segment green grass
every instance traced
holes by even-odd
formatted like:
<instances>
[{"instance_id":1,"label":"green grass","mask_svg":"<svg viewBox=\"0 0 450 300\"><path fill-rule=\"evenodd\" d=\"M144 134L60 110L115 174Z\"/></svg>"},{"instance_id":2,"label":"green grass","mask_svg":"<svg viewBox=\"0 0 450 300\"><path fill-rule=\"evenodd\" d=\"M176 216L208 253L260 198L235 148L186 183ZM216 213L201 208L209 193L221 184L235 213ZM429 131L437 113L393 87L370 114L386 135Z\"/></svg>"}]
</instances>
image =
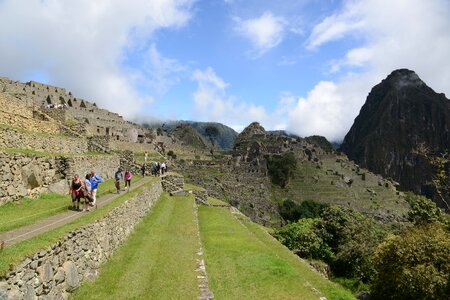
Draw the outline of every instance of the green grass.
<instances>
[{"instance_id":1,"label":"green grass","mask_svg":"<svg viewBox=\"0 0 450 300\"><path fill-rule=\"evenodd\" d=\"M135 196L142 191L143 187L141 187L126 193L124 193L120 196L102 207L85 214L80 218L53 230L39 235L35 237L3 249L0 256L0 276L1 276L7 273L9 269L18 264L28 256L32 255L40 250L51 246L63 237L69 232L89 223L91 223L105 216L109 211ZM147 185L147 186L158 180L154 177Z\"/></svg>"},{"instance_id":2,"label":"green grass","mask_svg":"<svg viewBox=\"0 0 450 300\"><path fill-rule=\"evenodd\" d=\"M326 280L313 271L286 248L285 248L263 230L260 226L245 220L239 221L226 209L202 206L199 213L201 233L206 259L206 266L209 278L210 288L214 293L216 299L319 299L318 295L313 292L313 287L328 299L355 299L351 293L338 285Z\"/></svg>"},{"instance_id":3,"label":"green grass","mask_svg":"<svg viewBox=\"0 0 450 300\"><path fill-rule=\"evenodd\" d=\"M217 205L227 205L229 206L230 204L221 200L211 197L208 197L208 201L210 204Z\"/></svg>"},{"instance_id":4,"label":"green grass","mask_svg":"<svg viewBox=\"0 0 450 300\"><path fill-rule=\"evenodd\" d=\"M101 268L99 277L94 282L86 282L73 294L73 299L196 299L199 293L196 276L196 251L198 247L198 242L196 234L196 225L194 221L193 208L194 202L193 197L170 197L165 192L152 210L136 228L134 232L123 246L119 248L107 263Z\"/></svg>"},{"instance_id":5,"label":"green grass","mask_svg":"<svg viewBox=\"0 0 450 300\"><path fill-rule=\"evenodd\" d=\"M67 211L69 205L71 205L71 199L69 195L61 195L52 193L39 195L39 198L35 199L24 198L18 201L8 203L0 207L0 233L9 231L23 226L30 225L54 215ZM113 179L109 179L99 185L97 196L99 198L112 192L116 191Z\"/></svg>"},{"instance_id":6,"label":"green grass","mask_svg":"<svg viewBox=\"0 0 450 300\"><path fill-rule=\"evenodd\" d=\"M184 189L187 190L200 191L204 191L205 189L201 187L195 185L189 184L184 184Z\"/></svg>"},{"instance_id":7,"label":"green grass","mask_svg":"<svg viewBox=\"0 0 450 300\"><path fill-rule=\"evenodd\" d=\"M96 152L76 153L62 153L52 152L52 153L44 151L37 151L32 149L24 148L0 148L0 151L2 151L9 154L22 154L28 156L35 156L54 157L58 156L71 157L83 155L86 156L99 156L110 157L114 155L112 154Z\"/></svg>"}]
</instances>

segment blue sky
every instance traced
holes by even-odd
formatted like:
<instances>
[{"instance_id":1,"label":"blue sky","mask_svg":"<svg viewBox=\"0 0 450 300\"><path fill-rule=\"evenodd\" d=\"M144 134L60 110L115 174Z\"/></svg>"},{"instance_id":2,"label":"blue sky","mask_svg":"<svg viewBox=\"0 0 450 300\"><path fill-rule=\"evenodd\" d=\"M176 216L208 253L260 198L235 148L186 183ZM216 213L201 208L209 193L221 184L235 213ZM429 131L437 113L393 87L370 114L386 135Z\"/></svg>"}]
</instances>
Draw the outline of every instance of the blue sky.
<instances>
[{"instance_id":1,"label":"blue sky","mask_svg":"<svg viewBox=\"0 0 450 300\"><path fill-rule=\"evenodd\" d=\"M34 80L65 87L77 96L88 99L129 119L145 121L153 120L180 119L221 122L239 130L253 121L259 121L268 129L285 129L302 136L321 134L334 141L341 140L352 124L371 88L396 68L414 69L422 79L438 92L450 93L450 30L450 3L445 0L279 0L133 0L127 1L101 0L96 1L44 0L0 0L0 58L0 75L21 81Z\"/></svg>"}]
</instances>

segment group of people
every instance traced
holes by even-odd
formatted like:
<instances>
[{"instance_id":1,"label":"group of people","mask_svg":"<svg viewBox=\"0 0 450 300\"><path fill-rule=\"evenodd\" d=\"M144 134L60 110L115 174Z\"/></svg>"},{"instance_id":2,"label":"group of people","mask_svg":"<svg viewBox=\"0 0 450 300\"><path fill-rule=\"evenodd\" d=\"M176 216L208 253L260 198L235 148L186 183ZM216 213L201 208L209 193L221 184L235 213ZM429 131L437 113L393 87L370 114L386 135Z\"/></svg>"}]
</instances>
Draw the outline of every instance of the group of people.
<instances>
[{"instance_id":1,"label":"group of people","mask_svg":"<svg viewBox=\"0 0 450 300\"><path fill-rule=\"evenodd\" d=\"M89 211L91 207L97 207L96 201L96 197L99 183L103 182L100 176L96 175L95 170L90 173L86 174L84 181L78 174L75 174L70 186L70 193L72 201L72 209L80 212L80 205L81 199L84 199L84 204L83 211Z\"/></svg>"},{"instance_id":2,"label":"group of people","mask_svg":"<svg viewBox=\"0 0 450 300\"><path fill-rule=\"evenodd\" d=\"M121 181L124 180L125 184L125 188L128 192L131 188L131 180L133 176L133 175L131 171L127 169L123 174L123 172L121 168L119 168L116 172L114 176L115 184L115 186L117 190L117 194L119 194L121 190Z\"/></svg>"},{"instance_id":3,"label":"group of people","mask_svg":"<svg viewBox=\"0 0 450 300\"><path fill-rule=\"evenodd\" d=\"M168 172L168 163L164 161L162 162L157 162L157 163L153 165L152 172L153 175L156 176L163 175Z\"/></svg>"}]
</instances>

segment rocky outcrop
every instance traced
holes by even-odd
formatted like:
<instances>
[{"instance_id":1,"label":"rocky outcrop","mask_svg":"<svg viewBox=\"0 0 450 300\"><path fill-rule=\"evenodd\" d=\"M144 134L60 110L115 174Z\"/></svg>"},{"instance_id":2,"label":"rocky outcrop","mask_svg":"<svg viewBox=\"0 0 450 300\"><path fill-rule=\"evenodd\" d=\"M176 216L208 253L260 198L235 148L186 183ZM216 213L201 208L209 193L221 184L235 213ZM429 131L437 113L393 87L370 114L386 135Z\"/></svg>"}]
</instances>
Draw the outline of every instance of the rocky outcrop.
<instances>
[{"instance_id":1,"label":"rocky outcrop","mask_svg":"<svg viewBox=\"0 0 450 300\"><path fill-rule=\"evenodd\" d=\"M431 183L435 171L424 158L414 153L416 148L422 143L433 153L438 154L449 150L450 144L450 100L446 98L444 94L438 94L430 88L411 70L401 69L393 72L379 84L372 89L365 103L350 130L345 137L341 149L352 160L374 172L392 178L400 183L400 188L422 194L434 199L440 206L444 205L436 196L435 191Z\"/></svg>"},{"instance_id":2,"label":"rocky outcrop","mask_svg":"<svg viewBox=\"0 0 450 300\"><path fill-rule=\"evenodd\" d=\"M146 190L131 200L114 209L101 219L94 223L82 227L67 234L66 237L48 249L38 252L26 259L12 271L8 273L4 279L0 281L0 299L38 299L67 299L70 293L79 287L84 280L93 280L97 275L100 267L127 238L132 232L135 227L147 213L159 197L161 190L160 183L155 183L150 190Z\"/></svg>"}]
</instances>

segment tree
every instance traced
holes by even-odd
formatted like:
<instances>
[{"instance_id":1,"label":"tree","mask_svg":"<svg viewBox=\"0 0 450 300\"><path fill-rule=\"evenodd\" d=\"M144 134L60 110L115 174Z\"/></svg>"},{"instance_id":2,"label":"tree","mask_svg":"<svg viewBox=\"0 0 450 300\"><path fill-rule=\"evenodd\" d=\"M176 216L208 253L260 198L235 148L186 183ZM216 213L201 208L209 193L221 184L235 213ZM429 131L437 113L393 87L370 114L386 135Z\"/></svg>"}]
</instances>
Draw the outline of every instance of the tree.
<instances>
[{"instance_id":1,"label":"tree","mask_svg":"<svg viewBox=\"0 0 450 300\"><path fill-rule=\"evenodd\" d=\"M410 205L410 210L408 213L408 220L417 225L422 225L432 223L438 223L443 224L448 223L443 212L435 203L425 197L412 194L408 194L406 199Z\"/></svg>"},{"instance_id":2,"label":"tree","mask_svg":"<svg viewBox=\"0 0 450 300\"><path fill-rule=\"evenodd\" d=\"M400 236L390 235L385 240L377 249L374 260L374 264L377 274L372 284L371 288L374 299L447 299L450 294L450 233L445 227L434 224L423 226L418 226L409 228Z\"/></svg>"},{"instance_id":3,"label":"tree","mask_svg":"<svg viewBox=\"0 0 450 300\"><path fill-rule=\"evenodd\" d=\"M267 157L267 166L269 175L273 183L278 185L284 188L288 184L296 169L297 163L294 153L288 153L281 155L271 155Z\"/></svg>"},{"instance_id":4,"label":"tree","mask_svg":"<svg viewBox=\"0 0 450 300\"><path fill-rule=\"evenodd\" d=\"M274 235L283 244L301 257L306 258L320 259L329 260L332 255L333 255L330 249L325 243L322 238L317 232L316 225L319 221L319 219L312 219L309 218L305 219L301 219L297 222L289 224L280 229L275 231Z\"/></svg>"},{"instance_id":5,"label":"tree","mask_svg":"<svg viewBox=\"0 0 450 300\"><path fill-rule=\"evenodd\" d=\"M447 170L449 169L450 161L449 153L445 152L438 154L432 154L429 148L422 142L413 152L414 153L423 156L427 160L429 164L435 168L435 173L434 177L432 181L434 187L440 200L445 204L448 210L450 210L450 203L447 201L450 196L449 175Z\"/></svg>"}]
</instances>

